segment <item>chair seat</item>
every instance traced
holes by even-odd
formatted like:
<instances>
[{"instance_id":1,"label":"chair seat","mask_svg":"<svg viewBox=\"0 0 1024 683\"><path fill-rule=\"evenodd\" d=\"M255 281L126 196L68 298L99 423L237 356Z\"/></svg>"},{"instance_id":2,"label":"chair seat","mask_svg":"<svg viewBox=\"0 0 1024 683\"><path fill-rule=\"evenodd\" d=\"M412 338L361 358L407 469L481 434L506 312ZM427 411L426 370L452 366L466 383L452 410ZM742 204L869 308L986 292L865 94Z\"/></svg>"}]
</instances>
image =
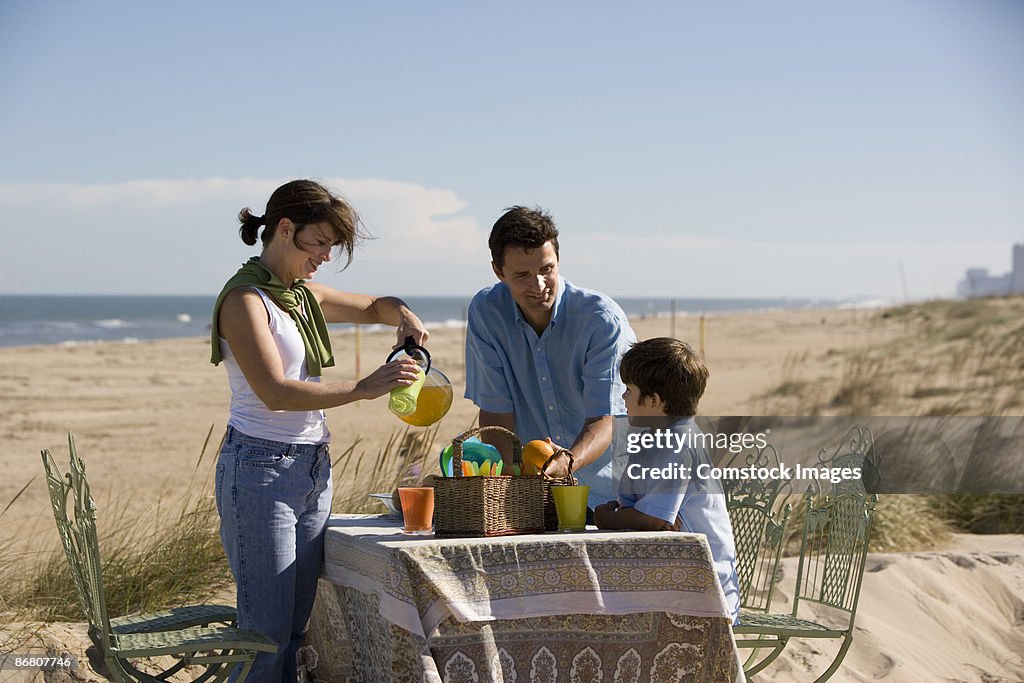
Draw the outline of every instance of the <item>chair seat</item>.
<instances>
[{"instance_id":1,"label":"chair seat","mask_svg":"<svg viewBox=\"0 0 1024 683\"><path fill-rule=\"evenodd\" d=\"M178 630L117 634L114 649L118 657L147 657L165 655L186 655L214 650L244 650L270 652L277 652L277 646L270 638L258 633L233 627L192 627Z\"/></svg>"},{"instance_id":2,"label":"chair seat","mask_svg":"<svg viewBox=\"0 0 1024 683\"><path fill-rule=\"evenodd\" d=\"M733 627L734 633L738 635L771 635L783 637L823 638L836 638L844 636L848 631L844 629L835 629L787 614L767 614L740 610L739 624Z\"/></svg>"},{"instance_id":3,"label":"chair seat","mask_svg":"<svg viewBox=\"0 0 1024 683\"><path fill-rule=\"evenodd\" d=\"M234 607L219 605L197 605L170 609L165 611L125 616L109 620L113 631L118 634L137 633L165 630L170 630L221 623L227 625L233 625L237 620L237 613Z\"/></svg>"}]
</instances>

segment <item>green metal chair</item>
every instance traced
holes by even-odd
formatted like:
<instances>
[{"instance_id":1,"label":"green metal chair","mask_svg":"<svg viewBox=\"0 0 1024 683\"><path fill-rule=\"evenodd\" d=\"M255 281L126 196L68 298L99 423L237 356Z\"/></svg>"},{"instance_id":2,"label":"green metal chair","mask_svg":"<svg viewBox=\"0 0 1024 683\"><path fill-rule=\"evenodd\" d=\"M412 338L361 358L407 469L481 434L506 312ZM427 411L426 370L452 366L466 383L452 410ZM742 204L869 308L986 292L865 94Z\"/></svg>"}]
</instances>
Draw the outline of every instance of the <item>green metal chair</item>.
<instances>
[{"instance_id":1,"label":"green metal chair","mask_svg":"<svg viewBox=\"0 0 1024 683\"><path fill-rule=\"evenodd\" d=\"M780 511L777 506L792 493L792 486L787 480L723 479L722 483L735 542L741 621L752 613L765 614L769 612L777 580L777 576L792 505L786 502ZM780 462L777 450L768 443L764 448L756 449L742 456L743 462L729 461L728 466L779 467ZM759 660L760 649L754 648L750 652L744 667L750 666ZM775 648L775 643L768 641L764 647L772 649L773 660L782 650Z\"/></svg>"},{"instance_id":2,"label":"green metal chair","mask_svg":"<svg viewBox=\"0 0 1024 683\"><path fill-rule=\"evenodd\" d=\"M785 534L792 508L787 502L781 510L775 509L793 490L788 480L727 479L722 481L736 548L736 568L739 580L741 610L767 613L770 609ZM768 443L764 448L756 449L745 456L744 464L759 467L776 467L780 465L778 452Z\"/></svg>"},{"instance_id":3,"label":"green metal chair","mask_svg":"<svg viewBox=\"0 0 1024 683\"><path fill-rule=\"evenodd\" d=\"M755 662L748 661L744 671L749 677L762 670L779 656L791 638L842 639L832 663L815 683L829 679L840 666L852 642L854 626L867 552L872 520L878 497L866 490L864 482L877 476L878 468L870 430L854 427L847 435L833 457L824 458L824 451L819 452L819 464L829 467L862 467L862 478L833 485L831 495L823 494L821 486L812 484L805 495L802 541L792 611L788 614L774 614L769 612L741 611L740 622L733 630L736 635L752 635L758 639L737 639L738 648L771 649L765 658ZM830 608L836 618L836 626L825 625L800 617L800 605L814 603Z\"/></svg>"},{"instance_id":4,"label":"green metal chair","mask_svg":"<svg viewBox=\"0 0 1024 683\"><path fill-rule=\"evenodd\" d=\"M73 437L69 433L70 467L68 474L62 476L48 449L41 452L56 524L82 606L88 621L90 639L101 654L111 676L119 683L165 683L169 677L189 666L202 667L202 671L193 679L194 683L224 681L237 663L243 663L238 681L244 681L257 652L277 652L276 644L264 635L234 627L236 616L234 608L213 605L183 607L156 613L109 619L105 601L95 517L96 506L91 496L83 462L77 454ZM169 668L157 674L150 674L139 670L131 661L167 655L179 660ZM68 514L69 492L72 498L73 519Z\"/></svg>"}]
</instances>

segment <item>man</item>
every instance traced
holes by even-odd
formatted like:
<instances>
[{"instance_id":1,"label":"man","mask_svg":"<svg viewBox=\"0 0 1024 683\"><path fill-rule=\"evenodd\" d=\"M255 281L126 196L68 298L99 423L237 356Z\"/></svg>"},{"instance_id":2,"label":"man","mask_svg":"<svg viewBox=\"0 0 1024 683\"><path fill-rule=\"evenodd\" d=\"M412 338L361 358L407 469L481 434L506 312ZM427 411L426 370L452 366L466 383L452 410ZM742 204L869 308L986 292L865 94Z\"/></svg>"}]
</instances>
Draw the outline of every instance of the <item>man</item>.
<instances>
[{"instance_id":1,"label":"man","mask_svg":"<svg viewBox=\"0 0 1024 683\"><path fill-rule=\"evenodd\" d=\"M517 206L507 209L494 225L489 240L493 271L500 282L478 291L469 306L466 353L466 397L480 408L479 425L497 425L513 430L523 442L550 438L555 445L569 448L575 457L574 470L581 484L590 485L590 507L615 497L616 483L612 478L611 451L614 417L625 415L618 365L622 356L636 338L621 308L604 294L576 287L559 275L558 232L550 215L541 210ZM567 473L568 459L563 455L548 468L548 475L559 478ZM505 440L485 434L481 438L497 446L507 460L512 451Z\"/></svg>"}]
</instances>

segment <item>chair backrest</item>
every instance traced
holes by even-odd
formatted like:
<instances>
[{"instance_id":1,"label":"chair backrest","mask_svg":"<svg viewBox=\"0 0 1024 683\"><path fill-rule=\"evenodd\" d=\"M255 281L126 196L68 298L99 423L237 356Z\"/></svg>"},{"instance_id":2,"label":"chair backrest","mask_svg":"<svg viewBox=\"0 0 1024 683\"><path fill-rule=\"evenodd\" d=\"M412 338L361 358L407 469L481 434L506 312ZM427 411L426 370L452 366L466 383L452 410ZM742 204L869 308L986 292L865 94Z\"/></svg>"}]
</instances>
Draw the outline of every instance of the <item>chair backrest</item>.
<instances>
[{"instance_id":1,"label":"chair backrest","mask_svg":"<svg viewBox=\"0 0 1024 683\"><path fill-rule=\"evenodd\" d=\"M110 625L104 595L96 526L95 507L86 477L84 464L77 454L73 436L69 433L70 466L68 474L62 475L48 449L41 452L52 507L58 531L89 627L89 637L104 654L111 652ZM68 502L69 492L73 501L73 517L68 516Z\"/></svg>"},{"instance_id":2,"label":"chair backrest","mask_svg":"<svg viewBox=\"0 0 1024 683\"><path fill-rule=\"evenodd\" d=\"M872 494L845 493L822 501L809 494L806 500L804 527L793 614L797 614L800 602L815 602L848 614L851 628L854 620L864 571L872 520L878 495Z\"/></svg>"},{"instance_id":3,"label":"chair backrest","mask_svg":"<svg viewBox=\"0 0 1024 683\"><path fill-rule=\"evenodd\" d=\"M780 510L776 509L778 503L791 493L791 484L785 479L723 479L722 482L736 547L736 568L739 581L740 602L741 608L768 613L770 608L787 525L792 507L788 503ZM780 465L778 453L773 446L767 443L765 447L744 454L742 463L730 462L730 465L754 465L758 467L776 467Z\"/></svg>"},{"instance_id":4,"label":"chair backrest","mask_svg":"<svg viewBox=\"0 0 1024 683\"><path fill-rule=\"evenodd\" d=\"M853 627L865 565L873 516L879 498L872 490L878 479L879 463L870 429L855 427L848 431L832 456L825 458L826 450L820 451L818 459L821 466L831 468L861 468L861 477L853 479L823 480L823 484L812 484L805 494L803 531L793 610L795 616L801 602L812 602L825 605L849 616L849 628Z\"/></svg>"}]
</instances>

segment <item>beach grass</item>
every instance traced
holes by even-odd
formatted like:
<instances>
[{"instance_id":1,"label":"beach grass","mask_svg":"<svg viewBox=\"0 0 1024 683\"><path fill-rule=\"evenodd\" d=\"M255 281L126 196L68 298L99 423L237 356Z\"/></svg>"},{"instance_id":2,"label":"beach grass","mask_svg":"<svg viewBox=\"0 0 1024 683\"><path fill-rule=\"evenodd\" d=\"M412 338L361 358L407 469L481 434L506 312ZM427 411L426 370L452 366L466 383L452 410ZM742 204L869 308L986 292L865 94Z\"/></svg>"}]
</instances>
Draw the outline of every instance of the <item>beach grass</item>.
<instances>
[{"instance_id":1,"label":"beach grass","mask_svg":"<svg viewBox=\"0 0 1024 683\"><path fill-rule=\"evenodd\" d=\"M212 491L212 469L207 456L212 427L195 464L191 483L182 493L159 490L147 512L141 515L127 515L117 502L101 506L97 513L97 525L103 568L104 589L110 616L163 609L170 606L209 599L232 581L217 532L217 516ZM83 617L72 575L55 529L39 546L3 555L0 565L0 599L5 611L24 621L77 621ZM88 465L88 453L82 457Z\"/></svg>"},{"instance_id":2,"label":"beach grass","mask_svg":"<svg viewBox=\"0 0 1024 683\"><path fill-rule=\"evenodd\" d=\"M849 350L824 349L812 358L809 353L793 354L782 366L780 382L761 397L761 412L767 415L898 415L917 416L1020 415L1024 405L1024 296L958 301L938 301L910 304L875 313L862 324L865 342ZM807 361L819 361L830 369L829 375L810 374Z\"/></svg>"},{"instance_id":3,"label":"beach grass","mask_svg":"<svg viewBox=\"0 0 1024 683\"><path fill-rule=\"evenodd\" d=\"M823 352L822 358L843 359L838 372L831 378L808 378L801 372L808 354L792 356L783 366L779 384L762 397L765 414L817 416L822 415L876 416L895 415L939 417L956 416L1020 416L1024 401L1024 296L914 303L879 312L867 321L869 343L847 353ZM915 550L939 545L953 530L977 533L1024 533L1024 494L957 494L953 495L885 495L880 498L871 545L877 551ZM800 501L794 499L794 517L789 529L799 529ZM791 536L787 548L798 548L798 540Z\"/></svg>"},{"instance_id":4,"label":"beach grass","mask_svg":"<svg viewBox=\"0 0 1024 683\"><path fill-rule=\"evenodd\" d=\"M214 459L209 456L211 435L212 426L196 462L189 486L177 495L161 490L147 514L128 516L119 511L125 508L116 502L99 507L97 524L103 568L104 589L110 617L158 610L220 598L233 580L225 558L218 531L219 520L213 495ZM402 485L416 485L436 470L438 428L394 430L385 443L374 449L358 435L334 460L334 498L332 509L336 512L384 512L367 494L373 492L390 492ZM0 611L9 623L80 621L83 617L74 582L55 530L41 548L16 550L10 537L0 541ZM9 645L32 636L31 628L23 628L20 634L4 633ZM4 508L1 516L12 508L30 482ZM82 456L88 466L88 453Z\"/></svg>"}]
</instances>

